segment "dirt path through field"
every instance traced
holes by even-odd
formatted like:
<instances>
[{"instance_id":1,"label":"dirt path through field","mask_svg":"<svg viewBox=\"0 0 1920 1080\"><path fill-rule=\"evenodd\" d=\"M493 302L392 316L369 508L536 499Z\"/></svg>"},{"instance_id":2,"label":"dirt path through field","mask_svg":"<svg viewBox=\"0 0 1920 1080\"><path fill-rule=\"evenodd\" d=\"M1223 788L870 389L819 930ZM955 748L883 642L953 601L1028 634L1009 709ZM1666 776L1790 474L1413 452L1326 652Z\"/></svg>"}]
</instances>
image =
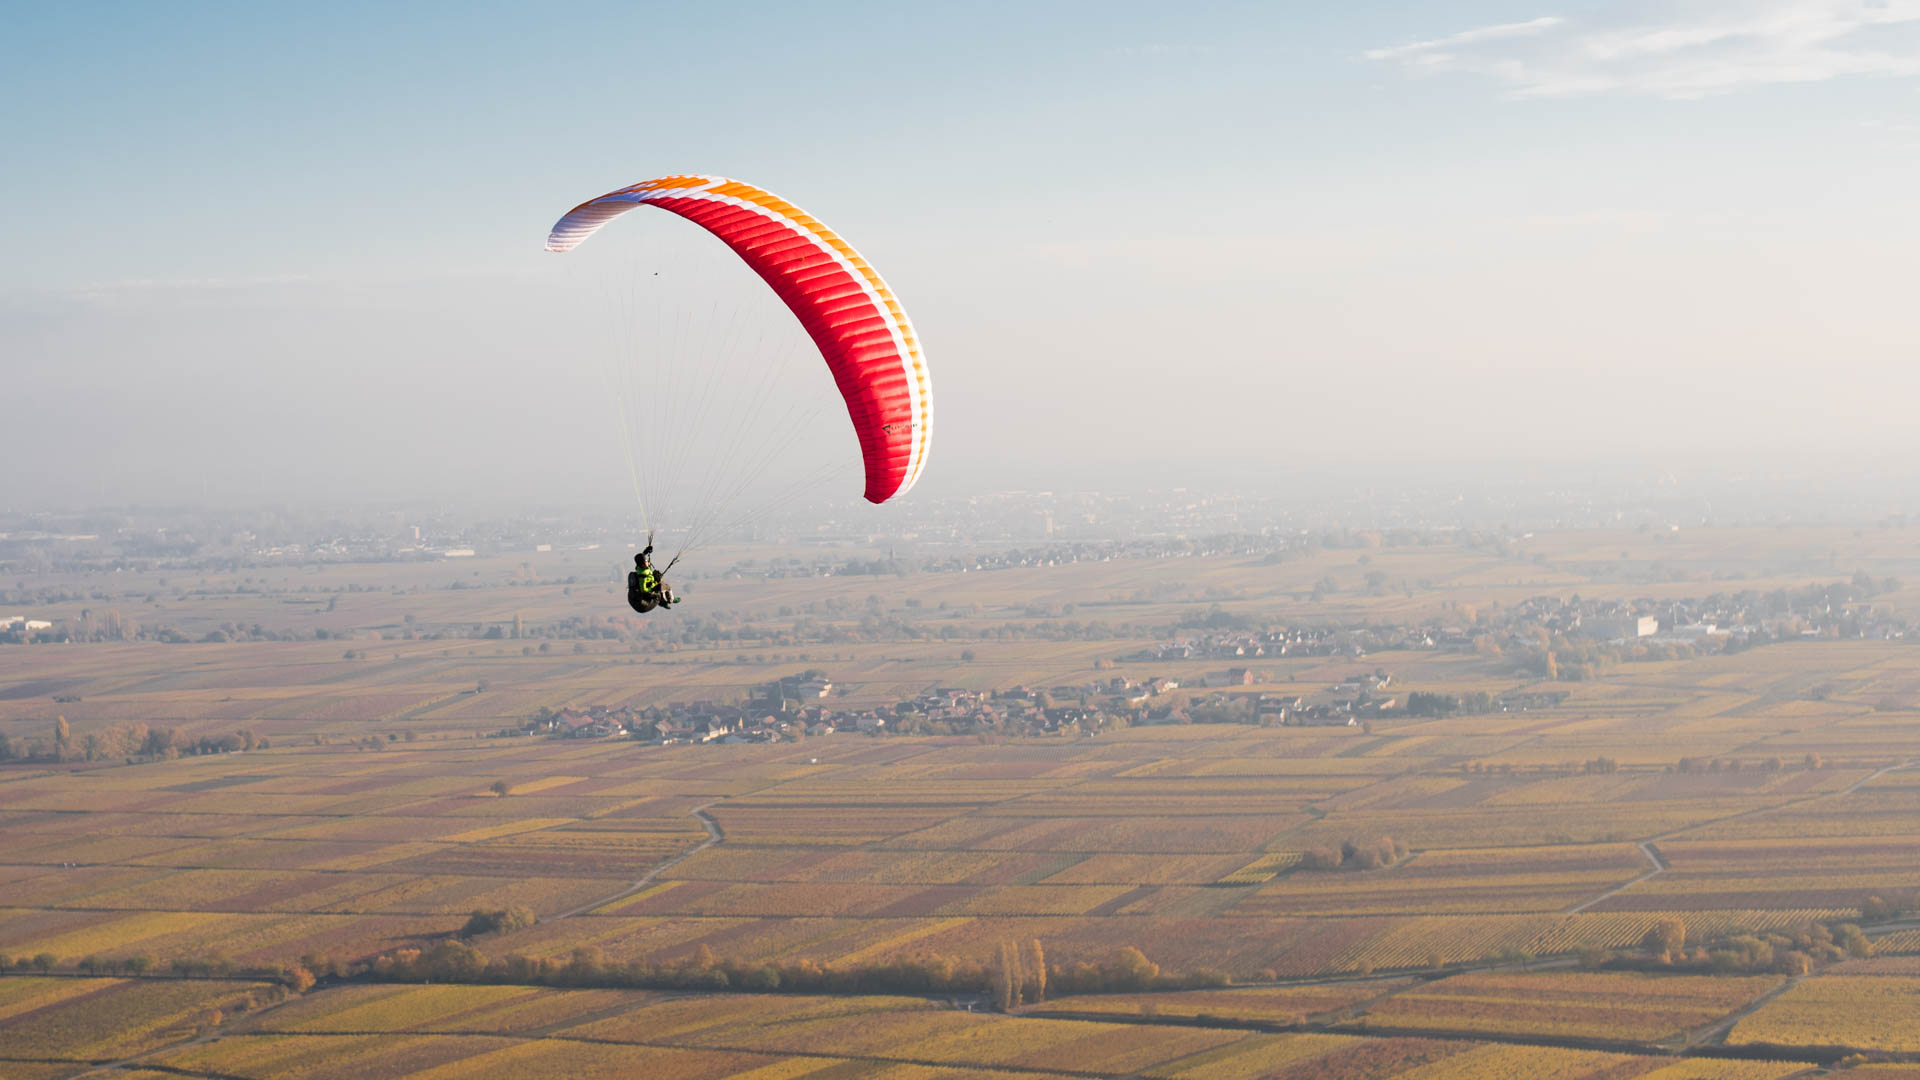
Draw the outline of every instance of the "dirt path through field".
<instances>
[{"instance_id":1,"label":"dirt path through field","mask_svg":"<svg viewBox=\"0 0 1920 1080\"><path fill-rule=\"evenodd\" d=\"M1779 986L1757 997L1739 1009L1689 1034L1684 1044L1688 1047L1707 1045L1723 1045L1732 1028L1739 1022L1800 983L1805 976L1796 975L1787 979Z\"/></svg>"},{"instance_id":2,"label":"dirt path through field","mask_svg":"<svg viewBox=\"0 0 1920 1080\"><path fill-rule=\"evenodd\" d=\"M226 1024L217 1024L200 1033L180 1041L151 1049L140 1054L114 1061L98 1064L70 1075L67 1080L74 1080L126 1070L162 1072L211 1080L248 1080L247 1077L217 1071L194 1069L150 1063L149 1059L162 1054L168 1054L192 1047L206 1044L254 1027L259 1019L288 1004L302 999L300 994L292 994L281 1000L254 1010Z\"/></svg>"},{"instance_id":3,"label":"dirt path through field","mask_svg":"<svg viewBox=\"0 0 1920 1080\"><path fill-rule=\"evenodd\" d=\"M1639 849L1650 865L1650 869L1633 879L1566 910L1569 914L1582 912L1665 871L1669 866L1647 839L1636 842Z\"/></svg>"},{"instance_id":4,"label":"dirt path through field","mask_svg":"<svg viewBox=\"0 0 1920 1080\"><path fill-rule=\"evenodd\" d=\"M1882 768L1856 782L1845 789L1837 793L1841 795L1852 795L1862 787L1876 779L1891 772L1904 770L1914 765L1915 761L1910 759L1894 765L1890 765Z\"/></svg>"},{"instance_id":5,"label":"dirt path through field","mask_svg":"<svg viewBox=\"0 0 1920 1080\"><path fill-rule=\"evenodd\" d=\"M1725 817L1697 823L1656 836L1636 841L1637 846L1650 865L1650 869L1636 878L1565 910L1567 914L1581 913L1667 870L1670 866L1652 845L1657 842L1707 826L1755 815L1774 812L1817 799L1849 796L1881 776L1915 766L1916 760L1910 759L1879 769L1857 780L1846 788L1833 792L1809 794L1774 805L1742 811Z\"/></svg>"},{"instance_id":6,"label":"dirt path through field","mask_svg":"<svg viewBox=\"0 0 1920 1080\"><path fill-rule=\"evenodd\" d=\"M661 874L697 854L724 842L725 832L707 811L720 800L715 800L692 809L690 813L699 820L708 835L707 839L695 847L670 858L652 868L628 886L616 893L590 901L575 908L551 917L548 921L552 921L569 918L638 893L651 884Z\"/></svg>"}]
</instances>

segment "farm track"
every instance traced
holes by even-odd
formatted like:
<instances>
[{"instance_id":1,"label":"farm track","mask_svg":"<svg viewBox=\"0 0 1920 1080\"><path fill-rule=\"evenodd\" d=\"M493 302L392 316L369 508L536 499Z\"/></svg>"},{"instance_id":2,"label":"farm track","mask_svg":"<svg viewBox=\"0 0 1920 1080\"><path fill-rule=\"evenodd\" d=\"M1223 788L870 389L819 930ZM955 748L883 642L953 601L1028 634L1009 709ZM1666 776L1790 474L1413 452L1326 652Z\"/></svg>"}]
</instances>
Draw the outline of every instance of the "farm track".
<instances>
[{"instance_id":1,"label":"farm track","mask_svg":"<svg viewBox=\"0 0 1920 1080\"><path fill-rule=\"evenodd\" d=\"M1665 1057L1806 1061L1827 1065L1860 1050L1849 1046L1800 1047L1765 1044L1729 1046L1723 1041L1735 1025L1799 983L1805 976L1795 976L1723 1017L1685 1033L1682 1040L1645 1040L1471 1031L1409 1025L1376 1025L1366 1021L1366 1010L1399 992L1395 991L1308 1019L1304 1024L1223 1017L1150 1016L1048 1009L1044 1006L1020 1011L1020 1015L1037 1018L1212 1029L1241 1030L1262 1033L1313 1032L1371 1038L1420 1038L1574 1050L1588 1050ZM1920 1054L1894 1054L1891 1060L1920 1061Z\"/></svg>"},{"instance_id":2,"label":"farm track","mask_svg":"<svg viewBox=\"0 0 1920 1080\"><path fill-rule=\"evenodd\" d=\"M666 871L697 854L725 841L724 831L707 811L720 800L716 800L691 809L690 814L699 820L708 835L707 840L658 864L619 892L592 901L551 917L551 922L576 916L640 892Z\"/></svg>"},{"instance_id":3,"label":"farm track","mask_svg":"<svg viewBox=\"0 0 1920 1080\"><path fill-rule=\"evenodd\" d=\"M1801 983L1806 976L1796 975L1787 979L1779 986L1759 996L1728 1015L1689 1034L1685 1042L1688 1047L1708 1045L1724 1046L1726 1038L1737 1023L1756 1012L1764 1006Z\"/></svg>"},{"instance_id":4,"label":"farm track","mask_svg":"<svg viewBox=\"0 0 1920 1080\"><path fill-rule=\"evenodd\" d=\"M1753 816L1775 812L1805 803L1827 798L1842 797L1854 794L1862 787L1888 773L1905 769L1916 763L1913 758L1895 764L1884 766L1857 780L1844 789L1832 792L1818 792L1802 795L1771 806L1760 807L1693 824L1656 836L1647 838L1648 843L1674 838L1686 833L1709 826Z\"/></svg>"},{"instance_id":5,"label":"farm track","mask_svg":"<svg viewBox=\"0 0 1920 1080\"><path fill-rule=\"evenodd\" d=\"M1847 1046L1800 1047L1765 1044L1727 1046L1723 1040L1735 1025L1799 983L1805 977L1794 977L1710 1024L1685 1033L1683 1042L1472 1031L1410 1025L1374 1025L1366 1021L1365 1010L1399 992L1394 990L1345 1007L1309 1017L1305 1024L1224 1017L1149 1016L1047 1009L1044 1005L1021 1010L1015 1016L1038 1019L1236 1031L1258 1034L1314 1032L1369 1039L1420 1038L1451 1042L1486 1043L1547 1049L1588 1050L1658 1057L1802 1061L1813 1063L1805 1076L1860 1050ZM794 1052L750 1046L710 1045L659 1040L612 1039L565 1035L565 1030L627 1013L632 1005L623 1003L536 1029L514 1033L461 1030L416 1030L406 1034L439 1037L486 1036L524 1042L541 1040L597 1045L626 1045L668 1049L755 1053L828 1060L853 1060L882 1065L964 1068L970 1065L904 1056ZM71 1074L71 1080L130 1069L217 1080L246 1080L232 1074L145 1062L147 1058L227 1038L295 1034L316 1038L391 1035L390 1031L281 1032L260 1024L273 1010L303 998L294 996L256 1011L235 1024L124 1059L107 1062L71 1062L82 1071ZM1019 1074L1109 1077L1114 1074L1067 1068L994 1064L994 1070ZM1331 982L1370 982L1405 978L1401 975L1313 977L1281 981L1278 985L1306 985ZM1920 1053L1898 1053L1884 1056L1892 1061L1920 1061ZM1506 965L1490 965L1466 970L1498 970ZM67 1060L35 1059L62 1065ZM1533 969L1564 965L1532 964Z\"/></svg>"},{"instance_id":6,"label":"farm track","mask_svg":"<svg viewBox=\"0 0 1920 1080\"><path fill-rule=\"evenodd\" d=\"M1278 1034L1304 1032L1345 1035L1367 1038L1424 1038L1451 1041L1488 1042L1546 1048L1588 1050L1673 1057L1674 1052L1640 1040L1479 1032L1405 1025L1384 1026L1367 1023L1363 1015L1347 1019L1309 1022L1298 1025L1282 1021L1264 1021L1251 1019L1145 1016L1066 1010L1023 1011L1020 1015L1036 1018L1117 1023L1142 1026L1166 1026Z\"/></svg>"},{"instance_id":7,"label":"farm track","mask_svg":"<svg viewBox=\"0 0 1920 1080\"><path fill-rule=\"evenodd\" d=\"M604 1046L625 1046L814 1059L826 1062L854 1061L891 1066L913 1066L942 1069L961 1069L982 1067L973 1064L903 1056L785 1050L749 1045L744 1046L649 1040L596 1038L579 1036L551 1035L536 1039L524 1035L469 1031L417 1029L404 1033L412 1036L451 1037L481 1036L514 1040L518 1042L545 1041ZM1063 1067L996 1064L989 1067L996 1072L1026 1075L1087 1077L1093 1080L1114 1080L1115 1073ZM395 1035L390 1031L279 1032L267 1029L245 1033L235 1037L268 1036L295 1034L310 1038L359 1038Z\"/></svg>"},{"instance_id":8,"label":"farm track","mask_svg":"<svg viewBox=\"0 0 1920 1080\"><path fill-rule=\"evenodd\" d=\"M1635 842L1642 854L1648 861L1651 868L1637 877L1595 897L1567 909L1565 913L1576 914L1587 910L1592 907L1656 876L1668 869L1668 865L1652 845L1651 841L1643 840Z\"/></svg>"},{"instance_id":9,"label":"farm track","mask_svg":"<svg viewBox=\"0 0 1920 1080\"><path fill-rule=\"evenodd\" d=\"M203 1070L196 1070L164 1065L117 1062L100 1063L84 1060L44 1058L0 1058L0 1063L70 1065L81 1071L68 1074L67 1080L73 1080L109 1071L117 1072L125 1068L132 1068L144 1072L154 1072L177 1076L200 1078L204 1080L257 1080L247 1076ZM177 1047L170 1046L162 1049L173 1049Z\"/></svg>"},{"instance_id":10,"label":"farm track","mask_svg":"<svg viewBox=\"0 0 1920 1080\"><path fill-rule=\"evenodd\" d=\"M1674 838L1698 829L1751 816L1779 811L1814 800L1852 795L1861 788L1884 775L1909 768L1916 764L1915 758L1882 767L1838 791L1803 795L1774 805L1741 811L1724 817L1696 823L1656 836L1634 841L1652 867L1640 876L1578 905L1565 909L1566 914L1581 913L1671 868L1653 845L1659 841Z\"/></svg>"},{"instance_id":11,"label":"farm track","mask_svg":"<svg viewBox=\"0 0 1920 1080\"><path fill-rule=\"evenodd\" d=\"M1837 794L1844 795L1851 795L1867 784L1876 779L1891 772L1904 770L1911 767L1916 763L1913 758L1894 765L1890 765L1882 768L1856 782Z\"/></svg>"},{"instance_id":12,"label":"farm track","mask_svg":"<svg viewBox=\"0 0 1920 1080\"><path fill-rule=\"evenodd\" d=\"M1849 1048L1812 1048L1802 1055L1797 1048L1694 1046L1677 1053L1642 1041L1595 1038L1508 1035L1405 1027L1348 1027L1326 1024L1293 1025L1192 1018L1134 1017L1064 1011L1056 1013L1026 1012L1017 1015L1034 1018L1148 1026L1177 1027L1273 1034L1305 1031L1368 1038L1419 1038L1450 1042L1487 1043L1548 1049L1593 1050L1660 1058L1689 1057L1832 1062L1853 1051ZM771 1054L784 1057L949 1069L988 1068L1000 1073L1084 1077L1112 1080L1118 1074L1059 1066L1026 1066L1008 1063L982 1064L893 1055L835 1053L770 1049L763 1046L741 1046L660 1040L606 1039L558 1034L538 1037L544 1041L730 1053ZM451 1030L414 1030L409 1035L451 1037L478 1035L522 1041L537 1041L530 1035ZM390 1031L332 1031L323 1033L298 1033L313 1038L391 1035ZM266 1028L238 1034L234 1037L285 1035ZM1897 1055L1903 1060L1917 1055Z\"/></svg>"},{"instance_id":13,"label":"farm track","mask_svg":"<svg viewBox=\"0 0 1920 1080\"><path fill-rule=\"evenodd\" d=\"M67 1080L77 1080L98 1074L132 1070L156 1072L215 1080L252 1080L249 1077L210 1070L195 1070L145 1062L147 1058L213 1042L233 1034L232 1030L225 1030L218 1024L210 1029L185 1039L135 1055L114 1061L95 1063L92 1067L71 1075ZM241 1022L251 1027L261 1017L290 1003L301 1000L301 995L291 994L281 1000L252 1011Z\"/></svg>"}]
</instances>

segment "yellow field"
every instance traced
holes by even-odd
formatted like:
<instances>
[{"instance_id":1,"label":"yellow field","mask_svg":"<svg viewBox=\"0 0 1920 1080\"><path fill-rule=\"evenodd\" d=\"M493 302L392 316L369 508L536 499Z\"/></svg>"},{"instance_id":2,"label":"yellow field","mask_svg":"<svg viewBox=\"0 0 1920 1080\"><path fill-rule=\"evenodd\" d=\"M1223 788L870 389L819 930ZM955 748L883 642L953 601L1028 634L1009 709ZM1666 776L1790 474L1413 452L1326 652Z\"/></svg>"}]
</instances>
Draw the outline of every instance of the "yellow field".
<instances>
[{"instance_id":1,"label":"yellow field","mask_svg":"<svg viewBox=\"0 0 1920 1080\"><path fill-rule=\"evenodd\" d=\"M1838 1045L1871 1049L1908 1051L1920 1049L1920 979L1885 976L1820 975L1805 980L1736 1025L1727 1040L1731 1043L1763 1043L1787 1046Z\"/></svg>"},{"instance_id":2,"label":"yellow field","mask_svg":"<svg viewBox=\"0 0 1920 1080\"><path fill-rule=\"evenodd\" d=\"M1652 1042L1717 1020L1781 983L1781 977L1652 976L1616 973L1468 973L1396 992L1367 1009L1365 1023L1390 1028L1485 1034L1533 1034Z\"/></svg>"},{"instance_id":3,"label":"yellow field","mask_svg":"<svg viewBox=\"0 0 1920 1080\"><path fill-rule=\"evenodd\" d=\"M169 725L192 737L250 730L272 747L170 760L0 763L0 949L10 960L50 953L59 977L0 976L0 1040L99 1057L175 1043L221 1010L225 1038L153 1059L174 1069L246 1076L740 1075L1149 1075L1162 1077L1635 1075L1770 1080L1800 1064L1690 1060L1472 1041L1472 1037L1649 1040L1703 1027L1776 983L1772 972L1671 976L1458 970L1637 945L1662 920L1681 919L1691 948L1734 935L1854 918L1869 897L1908 903L1920 882L1920 650L1907 640L1795 640L1734 653L1604 664L1584 681L1541 682L1502 621L1536 599L1583 595L1651 607L1722 593L1774 591L1920 568L1913 544L1890 531L1693 529L1667 538L1593 529L1531 538L1528 561L1451 543L1328 548L1272 563L1237 555L1076 563L982 573L766 578L751 570L701 576L694 612L728 636L636 637L598 552L472 561L453 590L445 566L319 564L180 577L125 571L110 584L199 636L223 622L301 631L303 640L0 646L0 730L17 746L48 739L60 714L80 739L133 723ZM1330 701L1344 679L1391 675L1389 694L1566 691L1564 703L1514 712L1418 719L1390 711L1348 728L1145 723L1076 736L839 734L771 744L649 746L631 741L492 736L546 707L741 700L751 686L818 667L832 675L836 711L883 705L938 687L1035 687L1070 705L1095 681L1171 676L1187 687L1155 702L1202 710L1205 678L1232 664L1255 680L1226 693ZM199 997L201 980L70 978L78 962L152 961L155 974L356 963L448 940L473 912L525 906L541 922L472 941L487 957L569 961L578 950L636 970L713 964L739 978L807 970L843 989L889 963L992 967L1005 946L1045 951L1055 995L1129 945L1165 976L1141 995L1076 994L1012 1017L953 1007L948 997L703 994L541 986L334 986L270 1009ZM1875 958L1822 969L1736 1027L1733 1041L1907 1048L1915 932L1888 922ZM1420 619L1496 645L1448 650L1398 638L1326 655L1128 659L1220 614L1256 625L1343 629ZM102 606L101 581L47 574L59 619ZM1246 1026L1345 1023L1363 1009L1372 1025L1448 1038L1319 1031L1252 1034ZM127 1041L81 1024L67 993L89 998ZM1920 614L1920 586L1875 596L1886 609ZM1365 596L1370 570L1418 585ZM1447 977L1412 987L1402 977L1438 965ZM535 635L488 638L520 615Z\"/></svg>"},{"instance_id":4,"label":"yellow field","mask_svg":"<svg viewBox=\"0 0 1920 1080\"><path fill-rule=\"evenodd\" d=\"M0 1075L8 1075L11 1067L5 1058L107 1059L133 1055L193 1034L199 1029L218 1024L227 1013L254 1007L276 989L262 983L189 980L135 980L14 977L0 981Z\"/></svg>"}]
</instances>

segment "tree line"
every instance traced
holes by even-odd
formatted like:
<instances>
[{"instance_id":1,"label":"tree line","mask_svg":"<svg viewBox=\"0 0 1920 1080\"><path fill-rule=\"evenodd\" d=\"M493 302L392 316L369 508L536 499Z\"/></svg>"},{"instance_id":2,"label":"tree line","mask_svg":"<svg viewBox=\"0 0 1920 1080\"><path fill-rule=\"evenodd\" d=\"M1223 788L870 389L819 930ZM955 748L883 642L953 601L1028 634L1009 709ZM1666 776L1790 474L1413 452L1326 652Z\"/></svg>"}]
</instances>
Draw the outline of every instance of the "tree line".
<instances>
[{"instance_id":1,"label":"tree line","mask_svg":"<svg viewBox=\"0 0 1920 1080\"><path fill-rule=\"evenodd\" d=\"M1580 957L1585 967L1639 970L1673 970L1715 974L1766 972L1803 976L1821 964L1873 956L1874 945L1857 923L1844 919L1811 921L1788 928L1753 932L1735 932L1690 945L1686 923L1678 915L1659 918L1633 950L1584 949ZM1862 921L1876 922L1889 921L1917 911L1914 896L1883 897L1875 894L1862 901L1859 910Z\"/></svg>"},{"instance_id":2,"label":"tree line","mask_svg":"<svg viewBox=\"0 0 1920 1080\"><path fill-rule=\"evenodd\" d=\"M247 729L225 735L205 735L195 738L183 735L173 728L150 726L144 723L113 727L76 736L63 715L51 722L48 739L14 739L0 732L0 761L49 762L125 760L130 764L137 761L172 760L182 757L269 748L270 740Z\"/></svg>"}]
</instances>

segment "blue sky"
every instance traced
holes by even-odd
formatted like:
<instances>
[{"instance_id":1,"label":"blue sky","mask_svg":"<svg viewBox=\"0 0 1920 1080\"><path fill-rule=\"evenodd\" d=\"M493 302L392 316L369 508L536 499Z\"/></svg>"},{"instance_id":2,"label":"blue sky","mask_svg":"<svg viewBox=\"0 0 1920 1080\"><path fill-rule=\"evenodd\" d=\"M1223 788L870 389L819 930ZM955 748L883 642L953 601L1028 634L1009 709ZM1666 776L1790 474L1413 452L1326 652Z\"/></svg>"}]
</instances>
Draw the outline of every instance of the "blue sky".
<instances>
[{"instance_id":1,"label":"blue sky","mask_svg":"<svg viewBox=\"0 0 1920 1080\"><path fill-rule=\"evenodd\" d=\"M643 177L681 170L736 175L777 191L829 221L880 266L921 326L940 395L941 436L926 484L949 493L1046 461L1086 474L1169 457L1389 462L1412 454L1475 463L1526 455L1574 461L1629 445L1652 455L1812 446L1839 454L1920 449L1900 401L1920 396L1912 290L1920 254L1920 6L1914 0L1544 3L922 4L546 5L13 4L0 46L0 207L0 375L34 405L19 434L37 441L93 433L59 461L0 465L0 502L291 496L464 497L485 491L592 498L617 468L590 438L601 359L570 316L583 273L538 250L550 220L581 199ZM687 250L663 220L598 240L659 254Z\"/></svg>"}]
</instances>

